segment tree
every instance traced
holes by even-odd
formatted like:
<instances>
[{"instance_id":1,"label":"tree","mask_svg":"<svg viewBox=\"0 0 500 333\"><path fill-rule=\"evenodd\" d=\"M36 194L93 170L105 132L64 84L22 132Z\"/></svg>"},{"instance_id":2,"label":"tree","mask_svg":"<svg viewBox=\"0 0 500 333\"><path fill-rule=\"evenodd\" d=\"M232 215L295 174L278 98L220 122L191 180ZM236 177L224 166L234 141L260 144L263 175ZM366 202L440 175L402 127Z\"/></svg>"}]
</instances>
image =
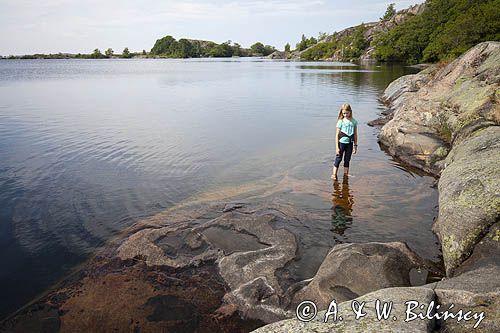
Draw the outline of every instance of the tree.
<instances>
[{"instance_id":1,"label":"tree","mask_svg":"<svg viewBox=\"0 0 500 333\"><path fill-rule=\"evenodd\" d=\"M186 39L180 39L177 44L176 50L173 53L174 57L179 58L188 58L193 56L194 49L191 43Z\"/></svg>"},{"instance_id":2,"label":"tree","mask_svg":"<svg viewBox=\"0 0 500 333\"><path fill-rule=\"evenodd\" d=\"M250 48L253 54L257 55L266 56L276 51L275 47L269 45L265 45L265 47L261 42L257 42L250 47Z\"/></svg>"},{"instance_id":3,"label":"tree","mask_svg":"<svg viewBox=\"0 0 500 333\"><path fill-rule=\"evenodd\" d=\"M291 47L289 43L287 43L284 48L285 53L286 52L290 52L291 51Z\"/></svg>"},{"instance_id":4,"label":"tree","mask_svg":"<svg viewBox=\"0 0 500 333\"><path fill-rule=\"evenodd\" d=\"M168 54L173 52L175 50L177 42L176 41L172 36L169 35L157 40L151 50L151 54L156 55Z\"/></svg>"},{"instance_id":5,"label":"tree","mask_svg":"<svg viewBox=\"0 0 500 333\"><path fill-rule=\"evenodd\" d=\"M96 48L90 56L90 58L97 59L103 58L104 56L98 48Z\"/></svg>"},{"instance_id":6,"label":"tree","mask_svg":"<svg viewBox=\"0 0 500 333\"><path fill-rule=\"evenodd\" d=\"M327 36L327 33L323 32L319 32L318 37L318 41L321 41L327 38L328 34Z\"/></svg>"},{"instance_id":7,"label":"tree","mask_svg":"<svg viewBox=\"0 0 500 333\"><path fill-rule=\"evenodd\" d=\"M143 49L142 51L142 55L147 55L146 50Z\"/></svg>"},{"instance_id":8,"label":"tree","mask_svg":"<svg viewBox=\"0 0 500 333\"><path fill-rule=\"evenodd\" d=\"M265 49L264 45L260 42L257 42L252 45L251 46L250 48L254 54L263 55L264 55L265 51Z\"/></svg>"},{"instance_id":9,"label":"tree","mask_svg":"<svg viewBox=\"0 0 500 333\"><path fill-rule=\"evenodd\" d=\"M386 21L390 19L396 14L395 5L396 4L393 3L389 4L383 17L380 18L381 21Z\"/></svg>"},{"instance_id":10,"label":"tree","mask_svg":"<svg viewBox=\"0 0 500 333\"><path fill-rule=\"evenodd\" d=\"M111 58L113 55L114 51L110 48L108 48L105 52L106 57Z\"/></svg>"},{"instance_id":11,"label":"tree","mask_svg":"<svg viewBox=\"0 0 500 333\"><path fill-rule=\"evenodd\" d=\"M235 56L241 56L242 54L241 49L241 45L237 43L234 43L232 47L232 55Z\"/></svg>"},{"instance_id":12,"label":"tree","mask_svg":"<svg viewBox=\"0 0 500 333\"><path fill-rule=\"evenodd\" d=\"M301 41L296 45L296 49L299 51L302 51L314 45L318 42L316 38L312 37L311 36L308 40L304 34L303 34L301 38Z\"/></svg>"},{"instance_id":13,"label":"tree","mask_svg":"<svg viewBox=\"0 0 500 333\"><path fill-rule=\"evenodd\" d=\"M132 56L128 48L129 47L125 47L122 53L122 58L131 58Z\"/></svg>"},{"instance_id":14,"label":"tree","mask_svg":"<svg viewBox=\"0 0 500 333\"><path fill-rule=\"evenodd\" d=\"M302 34L301 40L300 42L296 44L296 48L298 51L302 51L306 49L307 47L307 40L304 34Z\"/></svg>"}]
</instances>

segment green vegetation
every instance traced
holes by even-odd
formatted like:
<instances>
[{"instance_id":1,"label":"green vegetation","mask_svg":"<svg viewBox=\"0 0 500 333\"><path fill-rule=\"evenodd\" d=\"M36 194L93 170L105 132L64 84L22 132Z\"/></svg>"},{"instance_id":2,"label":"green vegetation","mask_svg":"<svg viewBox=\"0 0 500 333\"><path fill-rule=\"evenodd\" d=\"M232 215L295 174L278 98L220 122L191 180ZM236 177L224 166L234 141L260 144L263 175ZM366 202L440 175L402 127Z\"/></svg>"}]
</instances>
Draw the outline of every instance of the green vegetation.
<instances>
[{"instance_id":1,"label":"green vegetation","mask_svg":"<svg viewBox=\"0 0 500 333\"><path fill-rule=\"evenodd\" d=\"M101 52L97 47L90 56L90 58L94 59L98 59L107 58L107 56L103 55Z\"/></svg>"},{"instance_id":2,"label":"green vegetation","mask_svg":"<svg viewBox=\"0 0 500 333\"><path fill-rule=\"evenodd\" d=\"M298 51L302 51L316 44L317 44L318 40L313 37L311 37L308 39L306 38L304 34L303 34L300 42L296 44L296 50Z\"/></svg>"},{"instance_id":3,"label":"green vegetation","mask_svg":"<svg viewBox=\"0 0 500 333\"><path fill-rule=\"evenodd\" d=\"M124 49L121 56L123 58L131 58L132 56L128 48L127 47L125 48ZM145 51L143 49L143 55Z\"/></svg>"},{"instance_id":4,"label":"green vegetation","mask_svg":"<svg viewBox=\"0 0 500 333\"><path fill-rule=\"evenodd\" d=\"M117 54L110 48L106 49L104 54L97 48L93 50L93 52L89 54L84 54L80 53L76 54L65 53L47 54L39 54L16 56L12 55L7 57L3 57L2 59L105 59L121 57L122 58L131 58L135 56L148 56L145 50L142 51L142 53L138 52L134 53L129 51L130 50L126 47L123 51L121 55Z\"/></svg>"},{"instance_id":5,"label":"green vegetation","mask_svg":"<svg viewBox=\"0 0 500 333\"><path fill-rule=\"evenodd\" d=\"M389 4L383 17L380 18L381 21L385 21L389 20L396 14L395 5L396 4L393 3Z\"/></svg>"},{"instance_id":6,"label":"green vegetation","mask_svg":"<svg viewBox=\"0 0 500 333\"><path fill-rule=\"evenodd\" d=\"M491 40L500 41L500 0L428 0L422 14L410 18L405 22L387 33L377 36L374 42L375 49L374 56L378 61L396 61L410 63L446 61L455 58L473 46L482 41Z\"/></svg>"},{"instance_id":7,"label":"green vegetation","mask_svg":"<svg viewBox=\"0 0 500 333\"><path fill-rule=\"evenodd\" d=\"M158 39L151 50L150 54L153 56L158 56L172 58L187 58L210 57L223 57L242 56L261 55L266 56L275 51L274 47L258 42L251 46L250 50L242 48L240 44L229 41L219 44L209 41L205 41L182 39L178 41L171 36L165 36L164 38Z\"/></svg>"},{"instance_id":8,"label":"green vegetation","mask_svg":"<svg viewBox=\"0 0 500 333\"><path fill-rule=\"evenodd\" d=\"M290 52L291 51L291 47L289 43L287 43L284 48L285 53L286 52Z\"/></svg>"},{"instance_id":9,"label":"green vegetation","mask_svg":"<svg viewBox=\"0 0 500 333\"><path fill-rule=\"evenodd\" d=\"M301 59L306 60L316 60L330 58L336 55L341 59L346 60L356 59L360 57L362 53L368 45L368 44L364 36L366 29L364 23L354 28L353 32L345 34L340 38L336 32L332 37L331 41L318 43L311 47L301 54Z\"/></svg>"},{"instance_id":10,"label":"green vegetation","mask_svg":"<svg viewBox=\"0 0 500 333\"><path fill-rule=\"evenodd\" d=\"M272 53L277 50L275 48L269 45L265 45L265 46L260 42L256 42L258 43L253 44L250 48L253 54L257 55L266 56Z\"/></svg>"}]
</instances>

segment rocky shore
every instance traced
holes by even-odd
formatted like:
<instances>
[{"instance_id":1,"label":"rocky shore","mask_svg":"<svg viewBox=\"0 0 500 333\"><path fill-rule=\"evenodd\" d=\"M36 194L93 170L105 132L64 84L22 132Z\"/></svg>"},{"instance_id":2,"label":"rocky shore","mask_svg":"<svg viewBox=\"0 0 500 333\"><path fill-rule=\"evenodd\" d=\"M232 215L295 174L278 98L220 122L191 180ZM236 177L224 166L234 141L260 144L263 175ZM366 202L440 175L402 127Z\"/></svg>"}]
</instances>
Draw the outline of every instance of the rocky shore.
<instances>
[{"instance_id":1,"label":"rocky shore","mask_svg":"<svg viewBox=\"0 0 500 333\"><path fill-rule=\"evenodd\" d=\"M156 332L160 331L185 332L247 332L269 323L293 317L296 306L304 299L314 299L321 307L331 298L346 300L386 287L420 285L425 283L427 272L435 270L432 263L426 262L401 242L387 243L341 244L330 250L317 270L305 253L316 246L317 239L307 233L308 225L318 222L319 217L278 200L270 201L266 199L258 203L241 203L192 205L167 212L144 221L130 228L91 260L84 269L43 298L4 322L0 328L1 332L41 332L45 331L76 332L108 332L113 331ZM318 258L324 258L319 248L314 251ZM312 278L302 279L309 274Z\"/></svg>"},{"instance_id":2,"label":"rocky shore","mask_svg":"<svg viewBox=\"0 0 500 333\"><path fill-rule=\"evenodd\" d=\"M355 299L367 304L367 318L355 320L351 310L352 301L338 304L339 312L346 320L324 323L325 311L321 312L310 322L302 322L296 319L285 320L260 328L254 332L370 332L374 331L395 332L466 332L473 330L479 332L500 332L500 231L500 64L500 42L484 42L476 46L459 58L447 65L434 65L417 74L401 77L388 86L383 97L389 108L382 118L374 121L372 125L383 125L379 138L381 144L394 156L411 165L431 173L439 178L439 216L433 227L441 242L447 277L440 281L418 287L381 289ZM377 321L374 306L377 299L393 302L397 319ZM424 305L422 312L428 310L426 318L406 321L409 299ZM454 313L469 313L469 320L449 316L447 320L439 314L448 311ZM316 300L321 309L327 309L327 303ZM368 274L374 280L377 275L372 268ZM320 282L315 280L308 285L312 288ZM427 307L431 302L435 305L434 310ZM344 299L335 295L340 302Z\"/></svg>"},{"instance_id":3,"label":"rocky shore","mask_svg":"<svg viewBox=\"0 0 500 333\"><path fill-rule=\"evenodd\" d=\"M249 332L327 332L335 331L356 332L467 332L477 323L477 332L500 332L500 223L499 219L500 203L500 126L499 92L500 74L500 43L489 42L480 44L450 64L433 66L417 74L403 77L393 82L383 94L390 112L378 123L385 123L380 132L380 142L390 152L407 163L432 173L439 178L439 216L433 227L442 244L446 278L435 282L428 276L440 276L439 267L423 259L402 242L337 244L331 248L320 245L308 226L322 218L286 202L263 196L257 200L196 202L164 212L142 221L127 229L85 265L84 269L62 283L50 293L0 324L0 332ZM314 301L320 313L312 320L306 323L295 319L297 306L305 300ZM430 309L426 318L406 322L405 307L410 299ZM436 306L470 313L471 320L445 320L436 315ZM376 299L393 303L395 319L376 320ZM338 302L339 313L344 320L324 322L325 312L333 298ZM355 320L351 307L353 299L366 303L366 317ZM319 262L315 264L308 253L314 253Z\"/></svg>"}]
</instances>

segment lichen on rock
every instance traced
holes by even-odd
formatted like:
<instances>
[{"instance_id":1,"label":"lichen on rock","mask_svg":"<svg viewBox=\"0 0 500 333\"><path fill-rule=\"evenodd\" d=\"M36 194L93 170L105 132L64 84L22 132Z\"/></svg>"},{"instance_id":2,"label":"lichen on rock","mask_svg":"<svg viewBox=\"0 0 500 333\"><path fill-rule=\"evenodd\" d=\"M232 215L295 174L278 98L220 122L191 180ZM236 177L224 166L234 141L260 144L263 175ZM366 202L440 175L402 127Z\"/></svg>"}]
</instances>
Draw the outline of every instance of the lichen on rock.
<instances>
[{"instance_id":1,"label":"lichen on rock","mask_svg":"<svg viewBox=\"0 0 500 333\"><path fill-rule=\"evenodd\" d=\"M441 241L445 266L448 275L452 275L454 270L471 254L476 243L487 233L490 226L499 219L500 205L500 127L500 65L500 42L485 42L477 45L457 59L445 66L436 65L417 74L400 78L389 85L383 97L393 112L393 117L381 130L379 140L391 153L408 163L440 177L439 184L439 215L433 229Z\"/></svg>"}]
</instances>

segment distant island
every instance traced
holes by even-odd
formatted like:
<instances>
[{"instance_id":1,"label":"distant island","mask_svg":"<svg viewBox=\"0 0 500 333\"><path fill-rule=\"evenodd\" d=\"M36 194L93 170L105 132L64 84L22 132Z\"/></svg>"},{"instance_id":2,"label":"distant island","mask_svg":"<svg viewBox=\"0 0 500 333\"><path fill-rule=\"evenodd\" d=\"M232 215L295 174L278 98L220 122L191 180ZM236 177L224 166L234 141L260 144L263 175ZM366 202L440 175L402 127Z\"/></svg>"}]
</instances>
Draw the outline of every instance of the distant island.
<instances>
[{"instance_id":1,"label":"distant island","mask_svg":"<svg viewBox=\"0 0 500 333\"><path fill-rule=\"evenodd\" d=\"M500 41L500 5L498 0L484 0L472 2L467 0L427 0L424 4L415 5L397 12L394 4L390 4L377 22L364 23L330 34L320 32L317 38L303 35L293 51L289 43L284 44L284 51L279 51L276 47L257 42L249 48L242 48L240 44L229 41L219 44L209 41L182 38L178 40L169 35L157 40L150 51L130 52L127 47L118 55L109 47L103 54L98 48L89 54L71 54L67 53L26 55L2 57L2 59L69 59L73 58L92 59L121 58L190 58L213 57L268 57L274 59L283 59L313 61L323 60L328 61L370 61L415 64L424 62L431 63L443 61L448 62L458 57L471 47L483 41Z\"/></svg>"},{"instance_id":2,"label":"distant island","mask_svg":"<svg viewBox=\"0 0 500 333\"><path fill-rule=\"evenodd\" d=\"M140 52L130 52L128 48L124 49L121 54L117 54L109 47L103 54L97 47L92 53L86 54L79 53L77 54L66 53L46 54L39 54L2 57L2 59L94 59L133 58L190 58L213 57L223 58L232 57L258 57L267 56L276 51L275 47L258 42L254 43L250 48L242 48L240 44L229 41L220 44L210 41L188 39L182 38L177 41L174 37L168 35L156 41L150 52L143 50Z\"/></svg>"}]
</instances>

